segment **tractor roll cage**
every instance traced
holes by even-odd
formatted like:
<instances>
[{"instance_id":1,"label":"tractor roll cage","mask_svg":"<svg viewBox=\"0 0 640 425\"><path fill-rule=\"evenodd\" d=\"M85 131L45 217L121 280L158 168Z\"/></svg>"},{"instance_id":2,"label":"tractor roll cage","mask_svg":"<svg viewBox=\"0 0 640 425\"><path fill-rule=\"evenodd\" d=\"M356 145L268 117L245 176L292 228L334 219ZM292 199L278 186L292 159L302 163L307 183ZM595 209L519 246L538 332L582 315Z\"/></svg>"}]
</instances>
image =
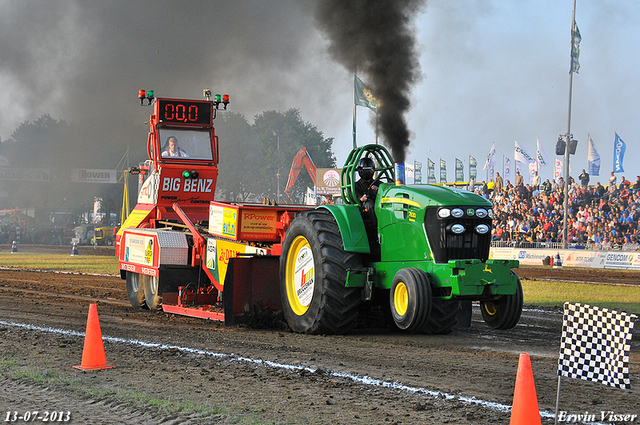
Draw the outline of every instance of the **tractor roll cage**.
<instances>
[{"instance_id":1,"label":"tractor roll cage","mask_svg":"<svg viewBox=\"0 0 640 425\"><path fill-rule=\"evenodd\" d=\"M395 173L393 160L387 149L383 146L370 144L352 150L347 159L341 173L341 194L346 204L350 204L361 205L355 194L356 170L359 160L365 157L371 157L376 165L374 177L375 180L385 179L390 183L395 181Z\"/></svg>"}]
</instances>

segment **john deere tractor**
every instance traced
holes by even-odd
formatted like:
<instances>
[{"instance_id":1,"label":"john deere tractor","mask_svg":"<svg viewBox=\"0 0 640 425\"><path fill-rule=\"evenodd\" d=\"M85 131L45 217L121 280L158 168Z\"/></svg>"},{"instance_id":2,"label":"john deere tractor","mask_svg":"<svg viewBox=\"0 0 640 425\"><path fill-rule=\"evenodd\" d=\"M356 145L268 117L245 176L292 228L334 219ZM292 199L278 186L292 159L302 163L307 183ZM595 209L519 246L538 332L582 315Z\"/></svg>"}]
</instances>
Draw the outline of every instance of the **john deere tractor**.
<instances>
[{"instance_id":1,"label":"john deere tractor","mask_svg":"<svg viewBox=\"0 0 640 425\"><path fill-rule=\"evenodd\" d=\"M479 301L483 319L493 329L510 329L516 325L521 315L523 296L520 280L511 269L519 267L518 260L489 260L492 222L492 203L474 193L438 185L422 184L406 185L396 181L395 168L389 152L381 145L367 145L351 151L343 168L341 177L343 205L325 205L296 214L286 232L280 259L280 292L286 320L294 331L313 334L346 333L354 327L366 304L381 305L390 325L397 330L434 334L448 334L456 324L461 302ZM372 186L378 186L373 218L364 211L356 192L358 165L364 157L372 159L375 165L375 180Z\"/></svg>"}]
</instances>

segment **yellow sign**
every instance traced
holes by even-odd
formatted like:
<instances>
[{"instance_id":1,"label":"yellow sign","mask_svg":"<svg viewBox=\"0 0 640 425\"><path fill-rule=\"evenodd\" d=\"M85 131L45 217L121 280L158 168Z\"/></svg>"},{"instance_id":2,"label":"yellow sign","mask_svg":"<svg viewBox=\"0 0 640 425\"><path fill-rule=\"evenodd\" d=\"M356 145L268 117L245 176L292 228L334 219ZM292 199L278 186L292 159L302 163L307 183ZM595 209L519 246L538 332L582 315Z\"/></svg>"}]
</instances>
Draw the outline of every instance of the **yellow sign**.
<instances>
[{"instance_id":1,"label":"yellow sign","mask_svg":"<svg viewBox=\"0 0 640 425\"><path fill-rule=\"evenodd\" d=\"M152 264L153 262L153 239L150 239L148 242L146 249L145 256L147 263Z\"/></svg>"},{"instance_id":2,"label":"yellow sign","mask_svg":"<svg viewBox=\"0 0 640 425\"><path fill-rule=\"evenodd\" d=\"M267 250L260 248L254 247L239 243L221 240L210 240L209 246L215 251L215 262L212 257L207 259L207 266L217 279L220 284L224 286L224 282L229 263L229 259L236 257L240 253L251 253L266 254ZM208 252L207 255L213 255L213 252Z\"/></svg>"},{"instance_id":3,"label":"yellow sign","mask_svg":"<svg viewBox=\"0 0 640 425\"><path fill-rule=\"evenodd\" d=\"M228 208L223 208L222 236L234 239L238 238L237 237L237 230L238 214L236 209Z\"/></svg>"},{"instance_id":4,"label":"yellow sign","mask_svg":"<svg viewBox=\"0 0 640 425\"><path fill-rule=\"evenodd\" d=\"M152 210L140 209L134 208L134 209L118 231L116 235L122 235L123 230L127 228L137 228L145 219L149 214Z\"/></svg>"}]
</instances>

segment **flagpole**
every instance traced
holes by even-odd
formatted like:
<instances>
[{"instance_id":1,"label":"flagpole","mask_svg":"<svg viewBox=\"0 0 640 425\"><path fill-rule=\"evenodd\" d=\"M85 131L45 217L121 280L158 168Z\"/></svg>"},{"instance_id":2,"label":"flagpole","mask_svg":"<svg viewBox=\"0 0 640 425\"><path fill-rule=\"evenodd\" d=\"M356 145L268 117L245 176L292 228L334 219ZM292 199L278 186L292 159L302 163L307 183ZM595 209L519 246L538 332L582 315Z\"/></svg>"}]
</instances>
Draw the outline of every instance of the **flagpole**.
<instances>
[{"instance_id":1,"label":"flagpole","mask_svg":"<svg viewBox=\"0 0 640 425\"><path fill-rule=\"evenodd\" d=\"M567 132L565 136L565 153L564 176L565 180L563 210L563 248L568 250L568 230L567 226L568 222L568 208L569 186L569 160L570 156L569 151L569 145L571 122L572 91L573 75L573 49L575 28L576 2L578 0L574 0L572 19L571 36L571 40L572 52L570 62L570 75L569 94L568 117L568 123Z\"/></svg>"}]
</instances>

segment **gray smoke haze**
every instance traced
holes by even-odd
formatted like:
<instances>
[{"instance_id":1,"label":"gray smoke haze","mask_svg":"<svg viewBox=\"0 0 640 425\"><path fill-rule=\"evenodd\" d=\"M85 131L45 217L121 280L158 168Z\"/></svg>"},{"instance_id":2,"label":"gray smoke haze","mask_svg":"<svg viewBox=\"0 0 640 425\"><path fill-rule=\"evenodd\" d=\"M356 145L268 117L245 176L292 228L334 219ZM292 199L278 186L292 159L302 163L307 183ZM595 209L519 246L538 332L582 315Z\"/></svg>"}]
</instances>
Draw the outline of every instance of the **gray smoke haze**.
<instances>
[{"instance_id":1,"label":"gray smoke haze","mask_svg":"<svg viewBox=\"0 0 640 425\"><path fill-rule=\"evenodd\" d=\"M303 118L315 124L328 137L335 137L333 149L340 163L351 150L353 68L357 60L359 77L379 90L377 95L400 101L399 92L381 93L390 89L387 80L379 83L366 60L385 47L387 40L408 40L397 47L415 53L412 24L415 15L422 71L427 77L416 83L420 75L414 55L407 67L390 56L378 65L392 77L408 71L405 88L414 84L411 109L405 114L413 141L405 161L445 158L452 165L455 154L464 161L469 153L481 163L495 140L498 155L512 158L515 138L532 154L538 137L552 163L556 138L567 129L568 75L572 2L499 0L430 1L427 9L422 1L387 1L385 8L376 1L274 0L198 1L0 0L0 136L5 142L21 122L35 120L46 113L75 127L77 135L62 152L42 149L39 155L58 156L71 168L114 168L128 147L132 147L132 165L146 157L144 151L150 107L141 108L136 98L138 89L154 89L159 96L201 98L202 87L231 94L231 109L250 118L263 111L299 108ZM586 139L590 133L602 157L601 179L611 171L614 131L627 142L627 179L640 173L630 159L640 156L640 131L637 126L638 98L636 41L640 36L640 7L637 2L602 2L587 0L578 2L577 20L582 34L581 69L574 82L571 132L581 141L572 164L577 175L586 164ZM374 133L365 120L358 120L358 143L373 143ZM234 141L220 140L222 161ZM338 13L345 7L361 7L355 17ZM342 35L329 36L328 30L342 21ZM553 178L553 165L542 169L542 178ZM338 50L334 37L348 46ZM327 17L320 25L318 15Z\"/></svg>"},{"instance_id":2,"label":"gray smoke haze","mask_svg":"<svg viewBox=\"0 0 640 425\"><path fill-rule=\"evenodd\" d=\"M355 0L351 1L335 0L324 0L319 2L316 17L318 25L330 39L330 51L333 57L349 70L364 78L366 84L372 86L380 103L378 115L378 126L387 145L391 148L395 162L404 162L410 134L405 114L410 108L410 90L420 78L419 56L416 47L415 29L411 21L425 5L427 0Z\"/></svg>"},{"instance_id":3,"label":"gray smoke haze","mask_svg":"<svg viewBox=\"0 0 640 425\"><path fill-rule=\"evenodd\" d=\"M141 108L136 98L138 89L154 89L157 96L193 98L201 98L203 88L210 87L216 92L230 93L233 109L249 117L268 109L284 110L292 106L293 96L298 100L305 94L296 89L304 78L324 79L321 66L317 76L301 75L300 69L308 66L313 54L306 53L321 47L321 38L313 28L308 3L296 1L237 1L177 2L168 0L152 1L95 1L73 0L51 1L26 0L0 2L0 103L4 106L0 119L0 137L6 141L19 123L48 114L80 128L78 139L64 155L72 166L113 168L129 146L138 156L135 160L143 159L147 128L144 124L151 112L151 108Z\"/></svg>"}]
</instances>

